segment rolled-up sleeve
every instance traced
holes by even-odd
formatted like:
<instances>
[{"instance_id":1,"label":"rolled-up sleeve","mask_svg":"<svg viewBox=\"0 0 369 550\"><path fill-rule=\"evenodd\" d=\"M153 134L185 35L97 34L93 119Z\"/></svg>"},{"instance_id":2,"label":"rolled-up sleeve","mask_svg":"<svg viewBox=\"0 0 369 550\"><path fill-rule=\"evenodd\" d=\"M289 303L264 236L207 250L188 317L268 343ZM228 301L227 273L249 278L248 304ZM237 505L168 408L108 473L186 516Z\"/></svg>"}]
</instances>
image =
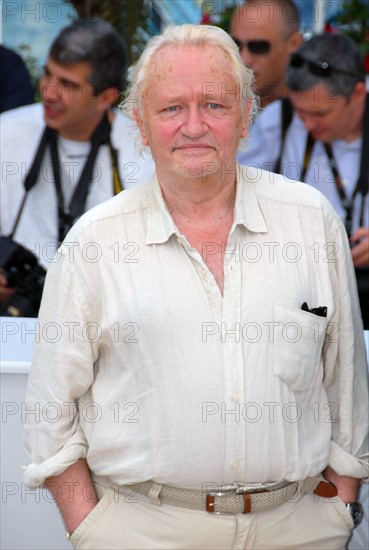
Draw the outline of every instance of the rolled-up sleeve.
<instances>
[{"instance_id":1,"label":"rolled-up sleeve","mask_svg":"<svg viewBox=\"0 0 369 550\"><path fill-rule=\"evenodd\" d=\"M369 471L368 410L368 375L365 344L363 333L363 329L356 287L356 280L351 258L351 254L345 231L341 223L339 223L334 241L337 249L337 261L332 263L334 274L335 301L336 311L326 340L325 355L325 377L324 381L329 401L330 408L337 412L332 423L332 437L329 464L339 475L351 476L368 480Z\"/></svg>"},{"instance_id":2,"label":"rolled-up sleeve","mask_svg":"<svg viewBox=\"0 0 369 550\"><path fill-rule=\"evenodd\" d=\"M79 422L78 399L87 392L93 381L93 366L98 352L95 344L86 337L86 327L93 317L93 306L94 300L89 293L90 286L88 280L84 280L83 266L78 264L78 254L71 255L72 248L64 246L59 251L55 262L48 271L39 317L40 325L40 341L36 344L28 384L26 399L25 446L31 457L31 463L25 470L25 483L31 487L42 486L47 477L60 474L79 459L87 456L87 443Z\"/></svg>"}]
</instances>

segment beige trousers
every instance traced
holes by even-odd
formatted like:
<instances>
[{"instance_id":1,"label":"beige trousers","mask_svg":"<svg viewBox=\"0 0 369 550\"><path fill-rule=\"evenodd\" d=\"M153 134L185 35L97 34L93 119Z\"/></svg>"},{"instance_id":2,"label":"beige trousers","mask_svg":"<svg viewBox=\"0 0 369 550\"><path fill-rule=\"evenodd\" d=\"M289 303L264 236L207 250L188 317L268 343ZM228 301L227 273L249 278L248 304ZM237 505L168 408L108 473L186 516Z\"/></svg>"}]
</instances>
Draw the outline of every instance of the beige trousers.
<instances>
[{"instance_id":1,"label":"beige trousers","mask_svg":"<svg viewBox=\"0 0 369 550\"><path fill-rule=\"evenodd\" d=\"M232 549L279 550L344 549L354 523L343 502L338 497L331 499L324 499L311 494L300 495L296 501L291 500L272 510L253 514L217 515L165 505L158 505L129 494L125 495L116 491L107 490L97 505L72 535L71 541L75 548L83 550L91 549L100 550L110 549L121 550L187 550L191 549L228 550Z\"/></svg>"}]
</instances>

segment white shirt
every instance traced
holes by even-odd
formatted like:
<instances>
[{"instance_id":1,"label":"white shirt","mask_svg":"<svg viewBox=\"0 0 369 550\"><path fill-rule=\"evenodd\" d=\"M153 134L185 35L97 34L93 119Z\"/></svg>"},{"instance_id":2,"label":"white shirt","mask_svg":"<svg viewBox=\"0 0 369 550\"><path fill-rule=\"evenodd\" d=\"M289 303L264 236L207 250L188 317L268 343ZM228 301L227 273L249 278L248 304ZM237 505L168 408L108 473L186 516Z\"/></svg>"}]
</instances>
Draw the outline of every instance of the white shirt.
<instances>
[{"instance_id":1,"label":"white shirt","mask_svg":"<svg viewBox=\"0 0 369 550\"><path fill-rule=\"evenodd\" d=\"M7 235L11 232L25 191L23 183L32 163L45 127L42 103L9 111L0 117L1 193L0 234ZM36 254L45 269L53 259L58 247L58 229L57 200L53 176L50 153L47 149L42 165L39 178L35 186L29 191L21 217L13 239L22 244ZM151 177L154 171L153 158L147 154L141 155L136 151L133 140L131 124L128 118L116 110L112 125L111 138L113 147L118 150L118 166L123 188L129 188ZM90 143L69 140L58 137L58 145L62 177L61 177L64 202L67 208L90 150ZM95 164L94 176L86 202L86 210L114 196L110 153L107 146L101 146Z\"/></svg>"},{"instance_id":2,"label":"white shirt","mask_svg":"<svg viewBox=\"0 0 369 550\"><path fill-rule=\"evenodd\" d=\"M272 185L267 174L248 169L248 178L241 176L237 191L234 222L224 254L224 296L202 258L175 226L156 182L128 190L85 214L75 225L60 250L58 261L49 268L40 315L40 340L36 347L29 382L26 410L37 411L26 415L25 439L32 461L25 473L26 483L32 486L62 471L81 457L86 457L93 473L115 483L132 483L151 479L160 483L199 489L206 483L299 480L318 473L329 463L340 475L367 476L368 406L366 356L350 253L342 225L327 201L312 188L277 177ZM305 300L310 307L328 306L327 319L300 309ZM71 404L78 401L79 415ZM330 335L323 339L328 322Z\"/></svg>"},{"instance_id":3,"label":"white shirt","mask_svg":"<svg viewBox=\"0 0 369 550\"><path fill-rule=\"evenodd\" d=\"M238 155L238 160L241 164L254 166L272 172L280 152L281 144L281 101L275 101L258 114L250 132L248 140L243 150ZM339 196L326 152L322 143L318 140L314 145L309 165L307 169L304 181L322 192L329 200L343 221L346 215ZM300 181L306 146L307 132L301 120L295 112L286 135L281 162L281 172L288 178ZM333 156L337 164L339 173L343 183L346 195L351 199L359 177L362 138L359 138L350 143L343 140L336 140L331 143ZM362 196L358 193L354 202L353 225L354 231L359 225ZM364 227L369 226L369 194L367 194L364 209Z\"/></svg>"}]
</instances>

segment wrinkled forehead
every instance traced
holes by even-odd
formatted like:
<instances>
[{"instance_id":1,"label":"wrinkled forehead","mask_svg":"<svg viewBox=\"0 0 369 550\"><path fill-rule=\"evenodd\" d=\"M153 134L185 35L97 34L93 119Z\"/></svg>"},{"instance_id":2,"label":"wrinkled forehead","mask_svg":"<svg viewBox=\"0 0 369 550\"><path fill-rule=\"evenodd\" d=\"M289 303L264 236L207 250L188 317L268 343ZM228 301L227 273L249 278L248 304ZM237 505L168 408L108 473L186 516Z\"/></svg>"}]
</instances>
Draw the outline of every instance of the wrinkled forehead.
<instances>
[{"instance_id":1,"label":"wrinkled forehead","mask_svg":"<svg viewBox=\"0 0 369 550\"><path fill-rule=\"evenodd\" d=\"M210 87L214 91L223 87L233 88L237 86L235 73L230 56L224 49L217 45L180 45L170 46L166 45L157 52L150 62L141 90L141 97L144 102L151 100L154 96L172 94L177 90L183 92L191 90L198 93Z\"/></svg>"},{"instance_id":2,"label":"wrinkled forehead","mask_svg":"<svg viewBox=\"0 0 369 550\"><path fill-rule=\"evenodd\" d=\"M177 78L179 74L186 74L186 68L191 67L195 72L197 77L201 79L202 75L216 79L223 79L227 77L233 76L231 58L227 51L218 45L199 44L197 45L167 45L157 51L152 60L148 69L146 77L146 85L148 86L158 79L160 80L165 76L168 80Z\"/></svg>"}]
</instances>

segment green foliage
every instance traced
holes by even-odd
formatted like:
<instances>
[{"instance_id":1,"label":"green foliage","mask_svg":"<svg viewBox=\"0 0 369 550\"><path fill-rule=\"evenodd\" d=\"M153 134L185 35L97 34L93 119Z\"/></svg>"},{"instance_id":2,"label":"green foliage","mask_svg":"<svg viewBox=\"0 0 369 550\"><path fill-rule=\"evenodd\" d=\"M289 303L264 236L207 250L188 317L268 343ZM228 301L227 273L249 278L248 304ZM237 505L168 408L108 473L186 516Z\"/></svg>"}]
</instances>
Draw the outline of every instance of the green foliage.
<instances>
[{"instance_id":1,"label":"green foliage","mask_svg":"<svg viewBox=\"0 0 369 550\"><path fill-rule=\"evenodd\" d=\"M150 14L149 3L145 0L68 0L73 6L80 18L100 17L113 25L125 40L129 49L131 63L135 62L144 48L147 37L150 34L148 30L148 19Z\"/></svg>"},{"instance_id":2,"label":"green foliage","mask_svg":"<svg viewBox=\"0 0 369 550\"><path fill-rule=\"evenodd\" d=\"M40 101L39 86L39 82L42 72L42 70L38 62L37 58L32 55L32 51L31 47L27 44L22 44L17 47L22 58L26 65L30 75L34 89L35 95L35 101Z\"/></svg>"},{"instance_id":3,"label":"green foliage","mask_svg":"<svg viewBox=\"0 0 369 550\"><path fill-rule=\"evenodd\" d=\"M220 19L218 26L224 30L229 33L230 31L230 26L231 20L235 7L232 5L225 7L222 11Z\"/></svg>"},{"instance_id":4,"label":"green foliage","mask_svg":"<svg viewBox=\"0 0 369 550\"><path fill-rule=\"evenodd\" d=\"M345 0L342 5L342 12L337 16L336 21L342 31L353 39L360 47L364 53L369 53L369 4L368 0Z\"/></svg>"},{"instance_id":5,"label":"green foliage","mask_svg":"<svg viewBox=\"0 0 369 550\"><path fill-rule=\"evenodd\" d=\"M218 9L218 13L214 13L214 2L211 0L208 3L207 0L203 0L202 8L203 16L207 14L211 14L209 23L218 26L227 32L229 32L230 28L230 23L232 15L235 9L241 5L241 0L223 0L217 4Z\"/></svg>"}]
</instances>

